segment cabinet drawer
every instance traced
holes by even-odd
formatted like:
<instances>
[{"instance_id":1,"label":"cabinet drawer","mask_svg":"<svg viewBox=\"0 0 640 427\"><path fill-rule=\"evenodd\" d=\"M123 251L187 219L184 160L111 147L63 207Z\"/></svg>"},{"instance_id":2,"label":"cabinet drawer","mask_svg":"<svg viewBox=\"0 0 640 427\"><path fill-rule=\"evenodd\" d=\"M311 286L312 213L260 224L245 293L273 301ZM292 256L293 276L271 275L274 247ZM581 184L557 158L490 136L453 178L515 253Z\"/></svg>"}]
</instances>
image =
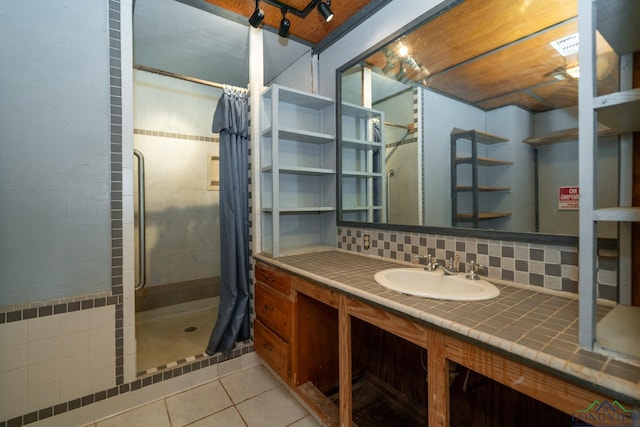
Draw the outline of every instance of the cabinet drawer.
<instances>
[{"instance_id":1,"label":"cabinet drawer","mask_svg":"<svg viewBox=\"0 0 640 427\"><path fill-rule=\"evenodd\" d=\"M255 288L255 308L257 318L270 328L277 334L285 340L289 340L290 336L291 302L287 297L277 293L258 282Z\"/></svg>"},{"instance_id":2,"label":"cabinet drawer","mask_svg":"<svg viewBox=\"0 0 640 427\"><path fill-rule=\"evenodd\" d=\"M289 377L289 346L286 342L276 335L257 319L254 323L254 342L255 350L259 356L287 382Z\"/></svg>"},{"instance_id":3,"label":"cabinet drawer","mask_svg":"<svg viewBox=\"0 0 640 427\"><path fill-rule=\"evenodd\" d=\"M289 276L285 273L277 270L264 264L258 263L255 266L255 280L280 292L288 296L290 292Z\"/></svg>"}]
</instances>

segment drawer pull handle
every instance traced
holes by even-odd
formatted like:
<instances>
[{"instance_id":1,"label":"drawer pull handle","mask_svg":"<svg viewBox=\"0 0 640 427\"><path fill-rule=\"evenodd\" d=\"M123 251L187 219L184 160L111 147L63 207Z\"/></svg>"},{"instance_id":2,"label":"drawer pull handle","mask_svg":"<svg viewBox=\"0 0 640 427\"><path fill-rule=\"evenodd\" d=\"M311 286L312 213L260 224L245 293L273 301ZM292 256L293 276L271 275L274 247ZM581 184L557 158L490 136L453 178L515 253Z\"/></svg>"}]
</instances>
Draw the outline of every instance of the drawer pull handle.
<instances>
[{"instance_id":1,"label":"drawer pull handle","mask_svg":"<svg viewBox=\"0 0 640 427\"><path fill-rule=\"evenodd\" d=\"M263 343L263 346L266 350L270 352L274 350L273 349L270 345L265 343L264 345Z\"/></svg>"},{"instance_id":2,"label":"drawer pull handle","mask_svg":"<svg viewBox=\"0 0 640 427\"><path fill-rule=\"evenodd\" d=\"M273 308L267 304L264 305L265 310L270 311L274 311L274 308Z\"/></svg>"}]
</instances>

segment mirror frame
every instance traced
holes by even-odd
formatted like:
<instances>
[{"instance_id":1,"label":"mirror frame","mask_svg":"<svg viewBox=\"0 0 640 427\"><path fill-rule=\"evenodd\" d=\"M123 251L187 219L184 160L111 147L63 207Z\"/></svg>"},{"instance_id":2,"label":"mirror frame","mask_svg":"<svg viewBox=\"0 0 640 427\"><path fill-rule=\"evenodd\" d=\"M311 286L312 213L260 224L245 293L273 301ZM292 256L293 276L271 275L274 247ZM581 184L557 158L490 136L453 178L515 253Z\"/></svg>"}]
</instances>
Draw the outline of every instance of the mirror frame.
<instances>
[{"instance_id":1,"label":"mirror frame","mask_svg":"<svg viewBox=\"0 0 640 427\"><path fill-rule=\"evenodd\" d=\"M399 224L345 221L341 220L342 210L342 166L341 157L342 145L341 141L342 137L342 73L356 65L389 43L446 12L462 2L464 0L446 0L436 6L391 34L340 67L336 69L336 135L337 145L336 154L337 176L337 226L342 227L350 227L400 231L429 234L434 234L492 240L503 240L541 244L558 245L578 247L579 236L548 234L529 232L516 232L497 230L450 227L440 227L424 225L405 225ZM409 82L409 86L420 86Z\"/></svg>"}]
</instances>

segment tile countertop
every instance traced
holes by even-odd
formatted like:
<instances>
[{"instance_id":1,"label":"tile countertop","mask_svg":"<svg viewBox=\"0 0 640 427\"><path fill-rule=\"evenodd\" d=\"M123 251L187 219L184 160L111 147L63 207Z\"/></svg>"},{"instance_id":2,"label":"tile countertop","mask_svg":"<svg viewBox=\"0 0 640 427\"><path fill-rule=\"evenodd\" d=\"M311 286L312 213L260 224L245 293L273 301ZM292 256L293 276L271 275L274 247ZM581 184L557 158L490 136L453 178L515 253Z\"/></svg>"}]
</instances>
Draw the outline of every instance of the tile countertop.
<instances>
[{"instance_id":1,"label":"tile countertop","mask_svg":"<svg viewBox=\"0 0 640 427\"><path fill-rule=\"evenodd\" d=\"M597 353L578 348L578 299L570 294L555 292L539 291L534 288L493 282L502 292L497 298L486 301L461 302L437 300L407 295L387 289L376 283L373 277L380 270L409 265L336 250L272 258L260 253L255 258L321 283L350 296L390 310L425 324L435 326L471 340L486 347L511 356L515 360L552 373L570 381L633 405L640 406L640 367ZM598 309L598 318L603 317L612 307L600 305Z\"/></svg>"}]
</instances>

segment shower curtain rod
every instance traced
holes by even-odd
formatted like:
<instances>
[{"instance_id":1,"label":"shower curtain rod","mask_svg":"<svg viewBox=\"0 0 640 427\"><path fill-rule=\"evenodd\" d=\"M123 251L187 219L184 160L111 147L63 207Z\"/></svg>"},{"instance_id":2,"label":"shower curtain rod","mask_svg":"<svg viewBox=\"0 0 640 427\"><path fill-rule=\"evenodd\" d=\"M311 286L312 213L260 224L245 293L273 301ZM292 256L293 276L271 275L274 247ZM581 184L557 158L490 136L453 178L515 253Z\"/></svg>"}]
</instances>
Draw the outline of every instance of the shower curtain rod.
<instances>
[{"instance_id":1,"label":"shower curtain rod","mask_svg":"<svg viewBox=\"0 0 640 427\"><path fill-rule=\"evenodd\" d=\"M231 85L222 84L187 76L182 75L150 67L138 64L134 64L133 68L140 70L162 75L165 76L179 79L204 85L217 88L223 89L230 88L236 90L242 91L248 94L248 89L235 86Z\"/></svg>"}]
</instances>

